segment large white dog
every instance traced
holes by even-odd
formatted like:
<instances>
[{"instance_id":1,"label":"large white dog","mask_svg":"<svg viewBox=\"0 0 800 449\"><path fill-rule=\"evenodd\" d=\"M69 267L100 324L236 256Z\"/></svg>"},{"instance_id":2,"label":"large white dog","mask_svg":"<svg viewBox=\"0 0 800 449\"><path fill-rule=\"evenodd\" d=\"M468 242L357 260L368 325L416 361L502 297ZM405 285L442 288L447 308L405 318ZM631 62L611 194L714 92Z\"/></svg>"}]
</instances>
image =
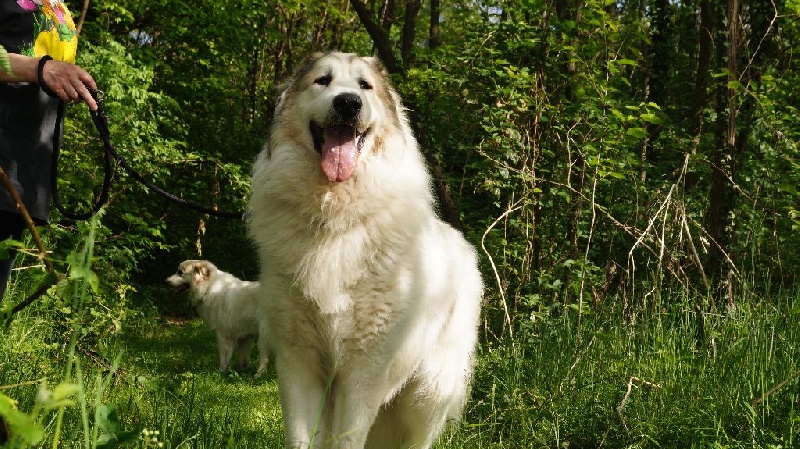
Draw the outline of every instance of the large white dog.
<instances>
[{"instance_id":1,"label":"large white dog","mask_svg":"<svg viewBox=\"0 0 800 449\"><path fill-rule=\"evenodd\" d=\"M262 266L262 313L268 328L262 335L274 348L288 448L394 449L430 447L449 419L459 417L467 395L474 354L483 288L474 250L457 231L436 218L428 174L399 99L378 60L348 54L334 53L309 57L285 87L278 104L270 138L254 165L248 231L259 247Z\"/></svg>"}]
</instances>

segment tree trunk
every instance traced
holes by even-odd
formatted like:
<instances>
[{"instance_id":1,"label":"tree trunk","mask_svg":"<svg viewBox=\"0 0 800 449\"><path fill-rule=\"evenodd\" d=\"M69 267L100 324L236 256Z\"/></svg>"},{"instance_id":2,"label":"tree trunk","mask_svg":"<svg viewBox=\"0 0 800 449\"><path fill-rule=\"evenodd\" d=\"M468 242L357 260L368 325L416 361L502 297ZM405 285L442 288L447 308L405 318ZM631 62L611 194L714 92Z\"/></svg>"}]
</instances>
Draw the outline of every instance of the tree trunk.
<instances>
[{"instance_id":1,"label":"tree trunk","mask_svg":"<svg viewBox=\"0 0 800 449\"><path fill-rule=\"evenodd\" d=\"M379 57L382 61L389 73L400 74L404 72L403 67L396 57L392 49L392 46L386 33L373 19L365 4L360 0L350 0L351 4L356 12L361 22L370 36L374 44Z\"/></svg>"},{"instance_id":2,"label":"tree trunk","mask_svg":"<svg viewBox=\"0 0 800 449\"><path fill-rule=\"evenodd\" d=\"M432 49L438 48L440 44L439 31L440 2L439 0L438 0L431 0L430 5L430 18L429 41L429 48Z\"/></svg>"},{"instance_id":3,"label":"tree trunk","mask_svg":"<svg viewBox=\"0 0 800 449\"><path fill-rule=\"evenodd\" d=\"M569 159L566 172L566 184L569 188L570 203L568 212L563 216L566 220L565 227L566 233L565 237L571 246L568 258L576 258L578 251L578 224L583 206L583 196L579 193L583 191L585 176L585 162L580 151L573 152L567 147L567 155ZM560 21L573 21L578 25L582 19L581 9L583 4L582 0L556 0L556 13ZM574 102L574 91L573 87L574 77L577 72L577 66L575 62L574 52L570 50L568 60L564 66L564 70L569 80L566 84L565 91L565 96L569 102ZM576 34L569 43L572 48L577 48L579 40Z\"/></svg>"},{"instance_id":4,"label":"tree trunk","mask_svg":"<svg viewBox=\"0 0 800 449\"><path fill-rule=\"evenodd\" d=\"M700 13L699 42L697 70L694 84L692 100L689 113L690 122L689 131L694 140L699 139L702 128L702 111L707 103L707 93L708 75L711 59L714 33L716 28L714 8L711 0L700 0Z\"/></svg>"},{"instance_id":5,"label":"tree trunk","mask_svg":"<svg viewBox=\"0 0 800 449\"><path fill-rule=\"evenodd\" d=\"M732 181L734 174L734 165L737 157L736 128L739 106L735 88L730 86L729 82L738 81L739 73L738 59L742 25L740 21L741 7L740 0L727 0L726 9L728 48L718 43L718 57L721 62L724 55L727 59L728 78L722 78L717 88L718 95L717 114L717 145L711 159L713 165L711 179L710 201L708 216L709 233L712 241L709 251L707 272L716 279L716 288L713 297L719 305L724 301L730 305L734 299L728 295L731 265L728 254L731 241L731 234L729 230L729 219L734 206L735 199Z\"/></svg>"},{"instance_id":6,"label":"tree trunk","mask_svg":"<svg viewBox=\"0 0 800 449\"><path fill-rule=\"evenodd\" d=\"M86 16L89 7L90 1L91 0L84 0L83 5L81 9L81 13L79 17L78 21L76 25L76 35L80 35Z\"/></svg>"},{"instance_id":7,"label":"tree trunk","mask_svg":"<svg viewBox=\"0 0 800 449\"><path fill-rule=\"evenodd\" d=\"M707 89L712 55L713 41L716 31L716 17L712 0L699 0L700 15L698 31L698 43L697 66L694 83L692 100L689 112L689 131L694 143L692 153L696 152L702 131L703 118L702 111L707 105L708 100ZM695 319L695 346L699 350L705 347L705 322L704 318L705 306L702 295L697 295L694 307Z\"/></svg>"},{"instance_id":8,"label":"tree trunk","mask_svg":"<svg viewBox=\"0 0 800 449\"><path fill-rule=\"evenodd\" d=\"M411 57L414 44L417 17L422 4L422 0L407 0L406 2L405 17L403 27L401 50L401 55L403 66L407 68L411 65Z\"/></svg>"},{"instance_id":9,"label":"tree trunk","mask_svg":"<svg viewBox=\"0 0 800 449\"><path fill-rule=\"evenodd\" d=\"M670 63L670 58L673 53L670 43L672 33L669 0L654 0L651 11L652 37L649 52L651 56L650 60L649 81L648 87L650 100L658 104L667 104L665 97L670 90L668 87Z\"/></svg>"},{"instance_id":10,"label":"tree trunk","mask_svg":"<svg viewBox=\"0 0 800 449\"><path fill-rule=\"evenodd\" d=\"M381 26L387 35L390 33L392 27L396 20L394 15L395 1L393 0L386 0L382 6L381 19Z\"/></svg>"}]
</instances>

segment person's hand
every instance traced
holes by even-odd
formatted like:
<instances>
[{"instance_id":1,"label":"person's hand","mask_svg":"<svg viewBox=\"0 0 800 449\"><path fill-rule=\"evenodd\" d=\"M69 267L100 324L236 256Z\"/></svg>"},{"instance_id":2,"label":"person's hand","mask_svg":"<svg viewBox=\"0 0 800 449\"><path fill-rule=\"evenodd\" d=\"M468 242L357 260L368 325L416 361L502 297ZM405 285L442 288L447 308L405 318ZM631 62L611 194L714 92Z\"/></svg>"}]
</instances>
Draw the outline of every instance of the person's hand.
<instances>
[{"instance_id":1,"label":"person's hand","mask_svg":"<svg viewBox=\"0 0 800 449\"><path fill-rule=\"evenodd\" d=\"M76 102L85 101L92 111L97 110L98 106L96 102L88 90L91 89L96 90L96 83L90 74L79 66L69 63L57 60L47 60L44 64L42 71L42 79L49 89L59 97L63 102Z\"/></svg>"}]
</instances>

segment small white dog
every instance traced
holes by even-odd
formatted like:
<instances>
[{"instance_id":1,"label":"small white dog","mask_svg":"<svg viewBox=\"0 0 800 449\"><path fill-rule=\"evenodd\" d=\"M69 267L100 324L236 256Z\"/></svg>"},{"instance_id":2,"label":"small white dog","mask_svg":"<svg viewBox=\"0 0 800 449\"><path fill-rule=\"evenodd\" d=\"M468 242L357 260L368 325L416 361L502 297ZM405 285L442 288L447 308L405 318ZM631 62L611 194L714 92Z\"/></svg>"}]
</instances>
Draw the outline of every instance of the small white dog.
<instances>
[{"instance_id":1,"label":"small white dog","mask_svg":"<svg viewBox=\"0 0 800 449\"><path fill-rule=\"evenodd\" d=\"M237 352L240 370L246 368L249 363L250 350L252 341L259 333L259 283L242 280L233 275L218 269L214 264L205 260L185 260L179 266L177 272L166 279L167 283L175 288L177 294L188 290L192 305L197 309L202 319L216 333L219 353L219 372L226 372L230 364L234 351ZM268 361L268 355L261 351L259 366L256 376L264 374Z\"/></svg>"}]
</instances>

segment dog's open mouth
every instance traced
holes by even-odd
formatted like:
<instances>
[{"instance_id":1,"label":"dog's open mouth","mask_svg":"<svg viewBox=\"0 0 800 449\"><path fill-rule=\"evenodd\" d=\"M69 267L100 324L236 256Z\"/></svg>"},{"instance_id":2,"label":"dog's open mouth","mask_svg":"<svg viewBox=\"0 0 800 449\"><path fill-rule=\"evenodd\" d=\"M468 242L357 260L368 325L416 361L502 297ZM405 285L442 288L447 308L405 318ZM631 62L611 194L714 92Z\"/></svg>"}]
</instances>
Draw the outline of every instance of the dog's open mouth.
<instances>
[{"instance_id":1,"label":"dog's open mouth","mask_svg":"<svg viewBox=\"0 0 800 449\"><path fill-rule=\"evenodd\" d=\"M187 284L181 284L174 287L173 292L176 295L183 293L189 290L190 286Z\"/></svg>"},{"instance_id":2,"label":"dog's open mouth","mask_svg":"<svg viewBox=\"0 0 800 449\"><path fill-rule=\"evenodd\" d=\"M341 124L327 127L323 127L311 120L310 129L315 149L322 157L321 165L323 171L331 182L343 182L351 177L356 165L358 156L362 149L366 137L370 130L368 129L361 133L353 125Z\"/></svg>"}]
</instances>

